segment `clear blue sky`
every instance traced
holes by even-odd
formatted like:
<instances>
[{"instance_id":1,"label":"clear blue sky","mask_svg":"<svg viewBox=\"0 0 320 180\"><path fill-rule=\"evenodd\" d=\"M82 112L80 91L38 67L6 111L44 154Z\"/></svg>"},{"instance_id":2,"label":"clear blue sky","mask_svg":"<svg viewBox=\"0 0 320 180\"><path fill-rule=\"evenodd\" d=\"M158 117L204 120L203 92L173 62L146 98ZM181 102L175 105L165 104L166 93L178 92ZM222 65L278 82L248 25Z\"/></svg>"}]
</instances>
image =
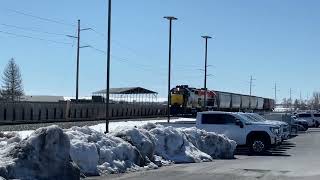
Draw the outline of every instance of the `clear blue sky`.
<instances>
[{"instance_id":1,"label":"clear blue sky","mask_svg":"<svg viewBox=\"0 0 320 180\"><path fill-rule=\"evenodd\" d=\"M293 97L299 97L300 90L304 98L311 95L312 91L320 89L318 81L320 64L320 24L320 1L314 0L303 1L299 0L237 1L192 0L113 0L112 54L111 87L136 86L142 86L159 92L161 97L166 97L167 80L168 44L168 23L162 16L173 15L180 19L173 24L172 86L179 84L188 84L195 87L203 87L203 72L197 69L204 67L204 41L200 35L210 35L216 37L209 41L208 62L214 66L209 68L209 73L215 75L208 78L208 87L212 89L249 94L249 79L251 74L255 78L253 90L254 95L269 97L274 97L273 85L277 81L279 90L278 94L279 98L288 97L290 86L293 91ZM8 35L0 32L0 68L1 74L10 57L14 57L21 68L24 82L25 94L42 95L54 95L75 96L75 64L76 52L74 40L67 38L63 34L70 34L75 35L76 27L64 24L76 24L77 19L81 19L82 27L90 27L101 33L106 34L106 23L107 5L105 0L57 0L53 1L45 0L7 0L1 2L0 11L0 31L70 43L66 45ZM106 55L92 48L81 49L80 80L80 96L86 96L105 87L106 61ZM82 31L83 46L86 42L98 49L106 50L106 36L90 31ZM49 22L14 12L12 10L20 11L37 16L57 20L63 24ZM36 30L62 34L58 35L27 31L2 25L13 25Z\"/></svg>"}]
</instances>

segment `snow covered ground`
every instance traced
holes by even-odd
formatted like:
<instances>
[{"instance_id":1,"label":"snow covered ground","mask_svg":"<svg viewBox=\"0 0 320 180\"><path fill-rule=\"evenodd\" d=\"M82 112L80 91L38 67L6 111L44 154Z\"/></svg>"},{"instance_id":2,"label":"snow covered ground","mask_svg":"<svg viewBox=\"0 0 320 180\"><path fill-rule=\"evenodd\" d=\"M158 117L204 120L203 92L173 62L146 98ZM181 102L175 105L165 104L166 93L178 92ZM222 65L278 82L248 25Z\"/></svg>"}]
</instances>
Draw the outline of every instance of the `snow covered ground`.
<instances>
[{"instance_id":1,"label":"snow covered ground","mask_svg":"<svg viewBox=\"0 0 320 180\"><path fill-rule=\"evenodd\" d=\"M69 129L62 130L56 126L52 126L34 131L13 132L0 134L0 176L14 178L18 178L25 175L29 177L45 177L56 176L57 171L51 171L48 163L42 162L45 159L49 159L53 167L59 168L63 166L68 167L73 172L78 172L77 169L82 173L88 176L135 171L146 169L153 169L173 163L186 163L211 161L214 159L226 159L233 158L234 151L236 147L236 143L222 135L211 133L194 128L180 128L166 127L155 124L151 121L131 121L129 122L114 122L110 123L111 132L108 134L104 134L105 123L90 127L73 127ZM176 119L175 121L194 121L194 119ZM69 178L76 177L61 171ZM28 162L32 159L32 163Z\"/></svg>"},{"instance_id":2,"label":"snow covered ground","mask_svg":"<svg viewBox=\"0 0 320 180\"><path fill-rule=\"evenodd\" d=\"M112 132L116 130L120 130L124 128L134 127L136 126L140 126L144 125L148 123L154 123L167 122L167 120L165 119L157 119L155 120L144 120L130 121L112 122L109 123L109 131ZM22 131L12 131L18 133L22 139L26 138L31 135L34 130L26 130ZM106 127L105 123L95 125L91 126L88 127L90 128L103 133L104 132ZM174 118L176 119L171 119L170 122L183 121L195 121L195 119L191 118ZM4 132L7 133L9 132Z\"/></svg>"}]
</instances>

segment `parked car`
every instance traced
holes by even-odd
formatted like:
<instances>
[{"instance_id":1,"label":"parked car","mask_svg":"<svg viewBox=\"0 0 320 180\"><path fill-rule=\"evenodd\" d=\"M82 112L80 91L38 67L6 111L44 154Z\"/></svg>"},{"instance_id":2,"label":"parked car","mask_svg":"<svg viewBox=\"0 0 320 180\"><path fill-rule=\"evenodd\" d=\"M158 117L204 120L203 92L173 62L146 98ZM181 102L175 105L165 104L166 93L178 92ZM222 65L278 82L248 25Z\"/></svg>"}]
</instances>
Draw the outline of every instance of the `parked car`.
<instances>
[{"instance_id":1,"label":"parked car","mask_svg":"<svg viewBox=\"0 0 320 180\"><path fill-rule=\"evenodd\" d=\"M305 120L301 118L297 118L296 116L292 116L293 121L292 123L298 126L298 130L301 131L307 131L309 127L307 120Z\"/></svg>"},{"instance_id":2,"label":"parked car","mask_svg":"<svg viewBox=\"0 0 320 180\"><path fill-rule=\"evenodd\" d=\"M311 127L319 127L319 122L315 120L315 119L312 113L299 113L297 114L296 115L297 119L303 119L307 121L308 122L308 126Z\"/></svg>"},{"instance_id":3,"label":"parked car","mask_svg":"<svg viewBox=\"0 0 320 180\"><path fill-rule=\"evenodd\" d=\"M280 126L264 122L259 122L253 121L247 118L236 113L226 112L216 112L213 111L209 112L201 112L197 113L196 124L196 128L203 129L209 132L215 132L219 134L223 134L229 138L236 141L237 145L247 145L252 153L261 153L265 151L273 145L277 145L281 141L280 132Z\"/></svg>"},{"instance_id":4,"label":"parked car","mask_svg":"<svg viewBox=\"0 0 320 180\"><path fill-rule=\"evenodd\" d=\"M315 127L319 127L320 123L320 113L314 113L312 114L315 121Z\"/></svg>"},{"instance_id":5,"label":"parked car","mask_svg":"<svg viewBox=\"0 0 320 180\"><path fill-rule=\"evenodd\" d=\"M280 130L281 138L282 141L285 140L289 139L290 133L290 131L289 124L285 122L273 120L268 120L261 116L255 113L240 113L240 114L245 116L250 119L254 121L261 122L263 122L271 124L280 126Z\"/></svg>"}]
</instances>

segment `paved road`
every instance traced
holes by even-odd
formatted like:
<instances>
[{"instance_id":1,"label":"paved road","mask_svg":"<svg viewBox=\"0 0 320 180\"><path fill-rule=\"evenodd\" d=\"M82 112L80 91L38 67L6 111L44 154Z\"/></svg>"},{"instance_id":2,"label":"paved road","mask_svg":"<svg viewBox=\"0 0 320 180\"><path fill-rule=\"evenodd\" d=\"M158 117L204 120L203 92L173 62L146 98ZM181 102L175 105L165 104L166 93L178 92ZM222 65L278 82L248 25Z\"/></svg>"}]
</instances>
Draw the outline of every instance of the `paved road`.
<instances>
[{"instance_id":1,"label":"paved road","mask_svg":"<svg viewBox=\"0 0 320 180\"><path fill-rule=\"evenodd\" d=\"M303 133L287 142L280 147L263 156L247 156L245 150L238 150L235 160L216 160L213 162L205 163L183 164L164 167L157 170L146 171L116 175L108 175L104 177L94 177L88 179L106 180L104 179L123 180L196 180L215 179L219 180L240 179L289 179L312 179L316 180L320 179L320 129L310 129L307 133Z\"/></svg>"}]
</instances>

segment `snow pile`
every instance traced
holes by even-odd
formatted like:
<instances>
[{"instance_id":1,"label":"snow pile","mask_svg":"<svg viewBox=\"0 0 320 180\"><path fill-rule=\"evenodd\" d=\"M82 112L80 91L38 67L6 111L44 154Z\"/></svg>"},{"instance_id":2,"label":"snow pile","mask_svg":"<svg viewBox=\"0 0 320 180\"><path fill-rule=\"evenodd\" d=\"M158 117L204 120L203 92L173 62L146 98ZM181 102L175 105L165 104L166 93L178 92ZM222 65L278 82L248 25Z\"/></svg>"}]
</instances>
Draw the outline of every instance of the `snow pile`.
<instances>
[{"instance_id":1,"label":"snow pile","mask_svg":"<svg viewBox=\"0 0 320 180\"><path fill-rule=\"evenodd\" d=\"M236 148L237 145L235 141L229 139L223 135L217 134L213 132L208 132L204 130L196 129L198 128L192 127L194 128L189 128L181 129L186 135L188 140L195 146L199 149L207 154L209 154L212 158L217 159L230 159L234 158L234 152Z\"/></svg>"},{"instance_id":2,"label":"snow pile","mask_svg":"<svg viewBox=\"0 0 320 180\"><path fill-rule=\"evenodd\" d=\"M211 161L215 158L233 158L233 154L236 145L234 141L230 140L226 137L194 128L180 128L166 127L150 123L139 127L130 127L107 134L102 133L87 127L74 127L64 131L69 136L71 145L70 154L71 158L80 168L83 173L87 175L96 175L108 173L120 173L145 169L152 169L173 163L185 163Z\"/></svg>"},{"instance_id":3,"label":"snow pile","mask_svg":"<svg viewBox=\"0 0 320 180\"><path fill-rule=\"evenodd\" d=\"M2 148L14 143L17 143L21 141L21 138L19 134L18 133L12 132L6 133L0 132L0 148Z\"/></svg>"},{"instance_id":4,"label":"snow pile","mask_svg":"<svg viewBox=\"0 0 320 180\"><path fill-rule=\"evenodd\" d=\"M157 164L154 160L154 154L168 160L177 163L196 162L211 161L213 157L215 159L221 158L226 159L233 158L236 145L235 141L229 139L225 136L207 132L196 128L180 128L166 127L150 123L139 127L129 128L113 133L116 136L121 138L136 147L141 153L146 158Z\"/></svg>"},{"instance_id":5,"label":"snow pile","mask_svg":"<svg viewBox=\"0 0 320 180\"><path fill-rule=\"evenodd\" d=\"M154 153L157 155L162 157L167 160L173 161L176 163L186 163L197 162L210 161L213 159L209 155L203 152L197 148L189 141L184 133L180 129L171 127L165 127L161 125L157 125L149 123L140 127L135 129L146 134L147 131L147 136L154 145ZM128 132L127 135L131 135ZM125 130L121 132L126 132ZM134 143L138 144L139 142Z\"/></svg>"},{"instance_id":6,"label":"snow pile","mask_svg":"<svg viewBox=\"0 0 320 180\"><path fill-rule=\"evenodd\" d=\"M73 128L66 130L66 132L70 138L71 146L70 154L73 161L80 167L81 171L87 175L97 175L107 173L121 173L129 171L133 171L138 170L149 164L142 156L138 149L127 142L120 138L115 137L109 134L106 135L97 131L91 129L87 127L73 127Z\"/></svg>"},{"instance_id":7,"label":"snow pile","mask_svg":"<svg viewBox=\"0 0 320 180\"><path fill-rule=\"evenodd\" d=\"M6 179L80 179L80 172L77 166L71 161L69 153L70 149L70 142L68 137L61 129L56 126L50 126L46 128L41 128L32 133L29 138L20 141L19 137L12 134L2 135L2 141L4 137L7 144L8 145L0 147L0 177L4 177Z\"/></svg>"},{"instance_id":8,"label":"snow pile","mask_svg":"<svg viewBox=\"0 0 320 180\"><path fill-rule=\"evenodd\" d=\"M0 133L0 177L8 178L39 179L78 179L81 173L89 176L114 173L121 173L146 169L153 169L174 163L186 163L212 161L213 159L224 158L233 158L236 143L222 135L208 132L194 128L182 128L166 127L152 123L148 123L138 127L129 127L123 128L108 134L97 131L89 127L73 127L69 129L63 130L55 126L38 129L25 139L21 141L21 136L16 133Z\"/></svg>"}]
</instances>

